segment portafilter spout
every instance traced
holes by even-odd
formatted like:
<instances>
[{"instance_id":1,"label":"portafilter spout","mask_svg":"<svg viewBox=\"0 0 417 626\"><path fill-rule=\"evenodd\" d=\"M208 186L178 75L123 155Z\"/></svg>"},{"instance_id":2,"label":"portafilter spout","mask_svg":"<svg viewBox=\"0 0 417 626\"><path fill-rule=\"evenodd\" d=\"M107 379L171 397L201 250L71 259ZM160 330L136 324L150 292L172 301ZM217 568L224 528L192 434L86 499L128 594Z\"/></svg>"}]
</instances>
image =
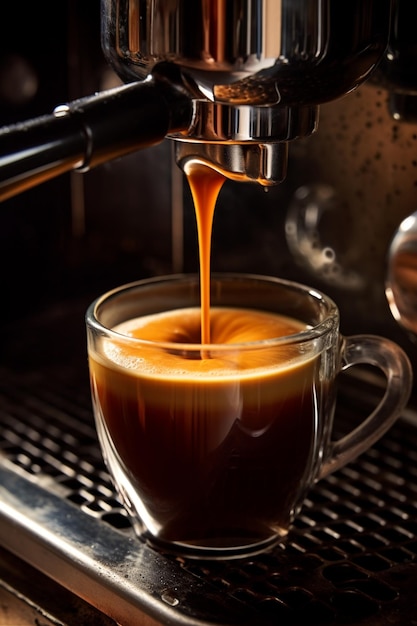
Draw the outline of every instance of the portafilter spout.
<instances>
[{"instance_id":1,"label":"portafilter spout","mask_svg":"<svg viewBox=\"0 0 417 626\"><path fill-rule=\"evenodd\" d=\"M176 161L184 171L194 162L206 164L234 180L259 182L263 185L273 185L285 179L289 142L310 135L317 129L319 106L350 92L366 80L384 54L389 38L391 0L101 0L102 46L107 60L127 86L108 94L99 94L57 109L53 116L0 131L0 200L68 169L85 169L168 137L176 141Z\"/></svg>"}]
</instances>

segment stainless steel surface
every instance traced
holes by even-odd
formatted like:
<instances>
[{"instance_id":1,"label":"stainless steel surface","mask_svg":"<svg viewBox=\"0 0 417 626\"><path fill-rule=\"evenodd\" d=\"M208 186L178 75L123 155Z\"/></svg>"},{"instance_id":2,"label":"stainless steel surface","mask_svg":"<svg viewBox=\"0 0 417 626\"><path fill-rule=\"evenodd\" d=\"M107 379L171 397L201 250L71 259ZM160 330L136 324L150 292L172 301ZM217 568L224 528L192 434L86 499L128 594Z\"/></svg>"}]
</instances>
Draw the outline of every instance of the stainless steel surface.
<instances>
[{"instance_id":1,"label":"stainless steel surface","mask_svg":"<svg viewBox=\"0 0 417 626\"><path fill-rule=\"evenodd\" d=\"M103 48L110 63L124 80L145 79L161 63L170 62L180 67L184 82L189 85L198 102L215 102L232 106L313 106L336 98L352 90L366 79L384 53L388 40L391 2L387 0L374 0L339 2L332 0L250 0L246 2L239 0L212 2L205 0L187 1L157 0L122 3L118 0L103 0L102 33ZM237 128L232 136L225 134L227 129L220 127L218 139L239 140ZM253 128L249 138L259 139L257 128ZM277 134L274 139L288 139ZM277 114L286 110L277 108ZM338 71L343 66L347 72Z\"/></svg>"},{"instance_id":2,"label":"stainless steel surface","mask_svg":"<svg viewBox=\"0 0 417 626\"><path fill-rule=\"evenodd\" d=\"M0 490L1 498L0 541L11 551L119 623L128 626L138 623L133 614L140 611L166 624L193 624L244 623L242 607L232 597L227 603L217 597L211 585L182 571L179 565L161 556L133 538L116 531L93 516L89 516L52 492L51 485L44 489L41 480L36 484L20 475L4 458L0 470ZM197 615L199 604L201 613Z\"/></svg>"},{"instance_id":3,"label":"stainless steel surface","mask_svg":"<svg viewBox=\"0 0 417 626\"><path fill-rule=\"evenodd\" d=\"M267 143L236 143L232 144L199 142L175 142L175 159L180 168L187 174L192 164L203 164L235 181L248 182L257 182L265 186L281 182L285 179L287 171L288 146L286 142Z\"/></svg>"},{"instance_id":4,"label":"stainless steel surface","mask_svg":"<svg viewBox=\"0 0 417 626\"><path fill-rule=\"evenodd\" d=\"M37 569L31 567L28 562L20 559L6 549L0 546L0 626L79 626L83 625L94 626L116 626L116 622L42 573ZM155 622L151 622L149 617L149 621L138 622L137 626L160 626Z\"/></svg>"}]
</instances>

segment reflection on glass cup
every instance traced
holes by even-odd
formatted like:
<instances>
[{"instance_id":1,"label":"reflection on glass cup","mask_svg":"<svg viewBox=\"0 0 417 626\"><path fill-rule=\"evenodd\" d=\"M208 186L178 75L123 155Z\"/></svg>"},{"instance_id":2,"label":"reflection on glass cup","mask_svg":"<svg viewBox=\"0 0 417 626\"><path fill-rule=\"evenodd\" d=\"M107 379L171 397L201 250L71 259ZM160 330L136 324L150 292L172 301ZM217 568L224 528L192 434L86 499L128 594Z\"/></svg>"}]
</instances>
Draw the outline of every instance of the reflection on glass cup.
<instances>
[{"instance_id":1,"label":"reflection on glass cup","mask_svg":"<svg viewBox=\"0 0 417 626\"><path fill-rule=\"evenodd\" d=\"M256 554L284 540L310 486L363 452L385 433L401 412L410 396L412 377L410 364L402 349L387 339L366 335L344 338L339 331L339 312L334 302L323 294L308 287L270 277L228 274L211 276L210 344L200 345L200 288L198 276L174 276L145 280L117 288L97 299L89 308L86 316L93 408L103 456L136 531L156 545L183 555L207 558L231 558ZM336 397L335 381L340 370L362 362L376 366L386 375L386 393L369 418L344 437L334 442L331 438Z\"/></svg>"}]
</instances>

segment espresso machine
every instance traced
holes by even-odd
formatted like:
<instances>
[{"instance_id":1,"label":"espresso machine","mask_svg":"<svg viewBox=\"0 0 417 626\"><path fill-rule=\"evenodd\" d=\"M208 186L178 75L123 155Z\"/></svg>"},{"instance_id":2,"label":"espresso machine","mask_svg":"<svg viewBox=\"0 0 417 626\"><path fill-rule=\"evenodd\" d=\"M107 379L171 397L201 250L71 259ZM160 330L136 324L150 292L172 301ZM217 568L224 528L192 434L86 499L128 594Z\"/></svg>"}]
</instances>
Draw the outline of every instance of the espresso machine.
<instances>
[{"instance_id":1,"label":"espresso machine","mask_svg":"<svg viewBox=\"0 0 417 626\"><path fill-rule=\"evenodd\" d=\"M84 311L94 297L115 285L151 275L199 271L194 209L184 172L194 161L219 170L227 179L217 202L212 243L212 270L270 274L311 284L333 296L341 311L342 333L378 333L399 342L416 365L414 336L392 312L394 240L416 208L417 154L417 42L413 27L413 0L110 0L47 2L41 8L28 2L2 9L0 47L0 184L3 340L0 385L0 595L4 608L50 624L248 624L382 625L411 623L417 616L414 592L417 575L417 502L414 485L417 468L417 406L413 402L391 431L365 455L316 486L297 521L286 548L243 562L197 564L158 553L133 537L131 527L102 463L91 414L84 330ZM338 420L341 430L366 414L382 390L377 374L366 370L342 376Z\"/></svg>"}]
</instances>

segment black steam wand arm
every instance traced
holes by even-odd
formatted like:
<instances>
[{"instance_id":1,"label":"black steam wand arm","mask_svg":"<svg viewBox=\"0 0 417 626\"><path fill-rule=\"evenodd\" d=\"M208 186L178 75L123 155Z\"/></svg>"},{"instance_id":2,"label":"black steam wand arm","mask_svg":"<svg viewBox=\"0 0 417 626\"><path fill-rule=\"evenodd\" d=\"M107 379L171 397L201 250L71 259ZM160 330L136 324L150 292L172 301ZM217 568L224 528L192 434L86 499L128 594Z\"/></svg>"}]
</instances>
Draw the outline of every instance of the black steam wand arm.
<instances>
[{"instance_id":1,"label":"black steam wand arm","mask_svg":"<svg viewBox=\"0 0 417 626\"><path fill-rule=\"evenodd\" d=\"M193 106L191 97L183 88L163 79L150 78L142 82L133 83L95 94L56 108L54 113L0 129L0 201L5 200L45 181L72 170L86 171L102 163L161 142L167 134L186 130L192 122Z\"/></svg>"}]
</instances>

